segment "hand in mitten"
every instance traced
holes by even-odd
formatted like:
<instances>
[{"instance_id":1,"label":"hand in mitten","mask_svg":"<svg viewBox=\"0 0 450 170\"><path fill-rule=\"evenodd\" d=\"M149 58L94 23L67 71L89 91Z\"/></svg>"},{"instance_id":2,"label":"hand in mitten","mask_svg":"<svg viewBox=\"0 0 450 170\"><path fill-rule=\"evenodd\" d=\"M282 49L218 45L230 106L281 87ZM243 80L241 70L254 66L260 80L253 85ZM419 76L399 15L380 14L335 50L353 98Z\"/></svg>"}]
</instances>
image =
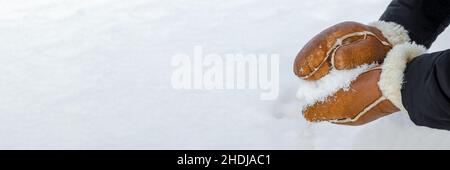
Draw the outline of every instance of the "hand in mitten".
<instances>
[{"instance_id":1,"label":"hand in mitten","mask_svg":"<svg viewBox=\"0 0 450 170\"><path fill-rule=\"evenodd\" d=\"M329 97L324 101L318 102L311 106L306 107L303 113L305 118L309 121L315 122L320 121L328 121L341 124L357 125L366 123L386 115L399 111L399 109L383 96L377 84L381 73L381 67L375 67L359 75L356 80L353 81L348 89L341 89L333 95Z\"/></svg>"},{"instance_id":2,"label":"hand in mitten","mask_svg":"<svg viewBox=\"0 0 450 170\"><path fill-rule=\"evenodd\" d=\"M405 29L399 25L389 22L378 21L368 25L352 22L343 22L328 28L321 32L310 40L301 50L296 57L294 64L294 73L300 78L308 80L317 80L326 75L332 69L342 70L343 69L351 69L364 64L369 64L375 62L381 63L389 50L395 45L410 41Z\"/></svg>"},{"instance_id":3,"label":"hand in mitten","mask_svg":"<svg viewBox=\"0 0 450 170\"><path fill-rule=\"evenodd\" d=\"M406 111L403 107L400 92L403 81L403 72L408 62L426 50L423 46L407 43L395 46L392 50L388 52L387 56L383 64L365 71L358 76L350 85L347 89L341 89L332 95L328 97L323 101L319 101L311 105L304 108L303 113L305 118L309 121L315 122L322 121L327 121L340 124L353 125L360 125L401 110Z\"/></svg>"}]
</instances>

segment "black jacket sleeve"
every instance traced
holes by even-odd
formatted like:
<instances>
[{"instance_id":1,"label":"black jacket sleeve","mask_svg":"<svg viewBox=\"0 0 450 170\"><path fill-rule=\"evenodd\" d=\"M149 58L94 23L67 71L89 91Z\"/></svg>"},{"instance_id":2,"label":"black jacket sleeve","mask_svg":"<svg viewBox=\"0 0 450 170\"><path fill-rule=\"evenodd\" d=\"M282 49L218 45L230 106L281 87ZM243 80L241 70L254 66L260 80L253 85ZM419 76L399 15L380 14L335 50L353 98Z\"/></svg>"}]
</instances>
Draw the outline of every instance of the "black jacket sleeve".
<instances>
[{"instance_id":1,"label":"black jacket sleeve","mask_svg":"<svg viewBox=\"0 0 450 170\"><path fill-rule=\"evenodd\" d=\"M401 92L403 104L413 122L418 125L450 130L450 50L421 55L409 63L404 73L404 83ZM449 25L450 19L450 1L444 0L393 0L389 5L379 20L395 22L405 27L412 41L425 46L429 48L436 39L439 34Z\"/></svg>"},{"instance_id":2,"label":"black jacket sleeve","mask_svg":"<svg viewBox=\"0 0 450 170\"><path fill-rule=\"evenodd\" d=\"M402 102L410 117L413 122L418 125L450 130L450 50L421 55L409 63L404 73L404 84L401 92L402 96Z\"/></svg>"},{"instance_id":3,"label":"black jacket sleeve","mask_svg":"<svg viewBox=\"0 0 450 170\"><path fill-rule=\"evenodd\" d=\"M426 46L428 49L436 39L439 34L449 25L450 19L449 17L450 13L450 1L446 0L393 0L388 6L387 8L380 18L380 20L387 21L391 21L401 25L407 30L408 30L410 38L417 43Z\"/></svg>"}]
</instances>

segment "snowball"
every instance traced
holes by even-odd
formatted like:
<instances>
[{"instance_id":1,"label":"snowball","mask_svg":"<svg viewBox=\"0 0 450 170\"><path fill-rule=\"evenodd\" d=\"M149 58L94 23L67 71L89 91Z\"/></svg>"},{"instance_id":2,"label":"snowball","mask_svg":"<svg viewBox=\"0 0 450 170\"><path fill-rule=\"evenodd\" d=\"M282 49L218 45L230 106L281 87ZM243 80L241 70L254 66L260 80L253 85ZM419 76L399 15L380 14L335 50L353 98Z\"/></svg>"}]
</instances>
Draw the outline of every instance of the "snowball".
<instances>
[{"instance_id":1,"label":"snowball","mask_svg":"<svg viewBox=\"0 0 450 170\"><path fill-rule=\"evenodd\" d=\"M339 90L341 89L348 90L351 83L354 80L362 73L367 70L377 66L377 64L365 64L353 69L347 70L340 70L332 69L327 75L316 81L311 81L300 79L299 87L297 92L296 97L300 100L304 107L310 106L317 102L322 101L326 101L327 97L331 96Z\"/></svg>"}]
</instances>

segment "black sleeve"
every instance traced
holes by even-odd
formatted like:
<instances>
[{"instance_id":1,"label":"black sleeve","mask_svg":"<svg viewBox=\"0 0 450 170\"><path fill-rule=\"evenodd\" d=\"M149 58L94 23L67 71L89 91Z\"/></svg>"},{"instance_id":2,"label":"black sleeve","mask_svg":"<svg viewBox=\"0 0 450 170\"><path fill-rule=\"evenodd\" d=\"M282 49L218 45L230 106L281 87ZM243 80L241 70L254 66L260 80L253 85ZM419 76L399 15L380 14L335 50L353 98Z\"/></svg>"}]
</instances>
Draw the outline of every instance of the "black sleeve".
<instances>
[{"instance_id":1,"label":"black sleeve","mask_svg":"<svg viewBox=\"0 0 450 170\"><path fill-rule=\"evenodd\" d=\"M404 73L404 83L401 91L403 104L413 122L418 125L450 130L450 50L421 55L409 63ZM450 1L446 0L393 0L388 6L380 19L384 21L391 21L401 25L407 30L412 41L425 46L429 48L436 39L439 34L449 25L450 19Z\"/></svg>"},{"instance_id":2,"label":"black sleeve","mask_svg":"<svg viewBox=\"0 0 450 170\"><path fill-rule=\"evenodd\" d=\"M391 21L404 26L406 30L408 30L410 38L417 43L426 46L428 49L436 39L439 34L449 25L450 19L450 1L446 0L393 0L382 15L380 20L387 21Z\"/></svg>"},{"instance_id":3,"label":"black sleeve","mask_svg":"<svg viewBox=\"0 0 450 170\"><path fill-rule=\"evenodd\" d=\"M450 50L421 55L413 60L408 64L404 74L404 84L401 92L403 104L413 122L418 125L450 130Z\"/></svg>"}]
</instances>

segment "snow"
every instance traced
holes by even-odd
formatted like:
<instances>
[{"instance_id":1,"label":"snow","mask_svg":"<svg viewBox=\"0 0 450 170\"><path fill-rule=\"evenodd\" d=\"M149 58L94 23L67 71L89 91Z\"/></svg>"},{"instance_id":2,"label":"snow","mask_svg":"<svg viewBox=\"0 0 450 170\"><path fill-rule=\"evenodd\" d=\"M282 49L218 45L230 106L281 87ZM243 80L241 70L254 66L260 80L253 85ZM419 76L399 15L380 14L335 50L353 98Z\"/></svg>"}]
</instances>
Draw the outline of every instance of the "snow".
<instances>
[{"instance_id":1,"label":"snow","mask_svg":"<svg viewBox=\"0 0 450 170\"><path fill-rule=\"evenodd\" d=\"M322 101L326 101L327 97L331 96L341 89L345 91L349 90L349 87L352 81L354 81L360 74L377 66L377 63L371 64L364 64L353 69L345 70L340 70L332 69L328 74L316 81L311 81L300 79L299 86L297 92L297 98L303 105L303 107L310 106L317 102Z\"/></svg>"},{"instance_id":2,"label":"snow","mask_svg":"<svg viewBox=\"0 0 450 170\"><path fill-rule=\"evenodd\" d=\"M361 127L338 126L328 123L310 124L301 117L301 103L295 98L299 81L292 72L293 59L302 46L319 31L338 22L350 20L368 23L377 19L388 4L388 0L346 0L328 1L324 0L310 1L288 0L138 0L130 1L108 0L15 0L13 1L0 1L0 102L0 149L450 149L450 132L415 126L405 113L397 113ZM171 57L178 53L191 53L195 46L202 46L206 52L223 53L275 53L280 55L280 93L278 99L266 101L260 100L258 90L174 90L170 83L172 71ZM437 40L431 51L446 49L450 40L448 31Z\"/></svg>"}]
</instances>

